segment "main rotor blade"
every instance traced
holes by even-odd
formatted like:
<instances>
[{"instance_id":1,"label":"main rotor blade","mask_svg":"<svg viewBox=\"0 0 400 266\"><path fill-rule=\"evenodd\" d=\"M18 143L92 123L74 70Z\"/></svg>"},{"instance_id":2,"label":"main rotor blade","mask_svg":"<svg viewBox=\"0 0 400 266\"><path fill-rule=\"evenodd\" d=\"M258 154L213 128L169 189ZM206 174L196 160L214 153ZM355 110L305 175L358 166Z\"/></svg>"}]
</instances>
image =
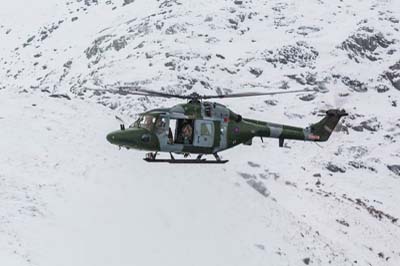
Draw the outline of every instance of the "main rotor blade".
<instances>
[{"instance_id":1,"label":"main rotor blade","mask_svg":"<svg viewBox=\"0 0 400 266\"><path fill-rule=\"evenodd\" d=\"M139 93L138 95L151 96L158 97L171 98L175 98L186 99L190 98L190 97L182 95L172 94L155 91L136 87L126 86L121 86L120 85L119 90L122 90L130 94Z\"/></svg>"},{"instance_id":2,"label":"main rotor blade","mask_svg":"<svg viewBox=\"0 0 400 266\"><path fill-rule=\"evenodd\" d=\"M84 88L84 90L94 91L99 92L107 92L114 93L122 95L131 95L144 96L157 97L172 98L189 99L190 97L188 96L171 94L154 91L145 89L143 89L136 87L124 86L120 86L116 88L118 89L102 89Z\"/></svg>"},{"instance_id":3,"label":"main rotor blade","mask_svg":"<svg viewBox=\"0 0 400 266\"><path fill-rule=\"evenodd\" d=\"M202 99L206 99L225 98L238 98L243 97L262 96L275 95L282 94L286 94L304 92L310 92L313 90L306 89L304 90L298 90L286 91L266 92L265 93L261 92L257 92L239 93L223 95L207 95L201 96Z\"/></svg>"}]
</instances>

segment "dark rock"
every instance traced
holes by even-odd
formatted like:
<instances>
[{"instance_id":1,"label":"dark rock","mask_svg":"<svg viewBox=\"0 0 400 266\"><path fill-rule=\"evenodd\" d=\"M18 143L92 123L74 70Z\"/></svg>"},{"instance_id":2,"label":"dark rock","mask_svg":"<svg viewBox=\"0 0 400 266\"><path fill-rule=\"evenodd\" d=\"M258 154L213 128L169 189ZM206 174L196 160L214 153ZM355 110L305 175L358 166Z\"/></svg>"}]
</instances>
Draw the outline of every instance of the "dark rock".
<instances>
[{"instance_id":1,"label":"dark rock","mask_svg":"<svg viewBox=\"0 0 400 266\"><path fill-rule=\"evenodd\" d=\"M387 168L395 174L395 175L400 176L400 165L387 165Z\"/></svg>"},{"instance_id":2,"label":"dark rock","mask_svg":"<svg viewBox=\"0 0 400 266\"><path fill-rule=\"evenodd\" d=\"M310 258L304 258L303 261L304 264L309 265L310 263Z\"/></svg>"},{"instance_id":3,"label":"dark rock","mask_svg":"<svg viewBox=\"0 0 400 266\"><path fill-rule=\"evenodd\" d=\"M256 76L257 79L263 72L263 70L259 68L250 68L249 72L254 75Z\"/></svg>"},{"instance_id":4,"label":"dark rock","mask_svg":"<svg viewBox=\"0 0 400 266\"><path fill-rule=\"evenodd\" d=\"M169 35L173 35L178 33L181 32L186 32L186 29L184 25L179 24L176 24L172 25L167 28L166 27L165 34Z\"/></svg>"},{"instance_id":5,"label":"dark rock","mask_svg":"<svg viewBox=\"0 0 400 266\"><path fill-rule=\"evenodd\" d=\"M392 55L397 51L395 49L391 49L387 52L388 55Z\"/></svg>"},{"instance_id":6,"label":"dark rock","mask_svg":"<svg viewBox=\"0 0 400 266\"><path fill-rule=\"evenodd\" d=\"M30 37L29 37L25 43L24 42L23 47L25 47L29 45L30 45L30 43L37 37L34 35Z\"/></svg>"},{"instance_id":7,"label":"dark rock","mask_svg":"<svg viewBox=\"0 0 400 266\"><path fill-rule=\"evenodd\" d=\"M282 81L282 83L279 87L279 89L286 90L290 88L289 83L286 81Z\"/></svg>"},{"instance_id":8,"label":"dark rock","mask_svg":"<svg viewBox=\"0 0 400 266\"><path fill-rule=\"evenodd\" d=\"M258 164L250 161L249 160L248 165L255 168L259 168L261 166Z\"/></svg>"},{"instance_id":9,"label":"dark rock","mask_svg":"<svg viewBox=\"0 0 400 266\"><path fill-rule=\"evenodd\" d=\"M135 0L124 0L123 5L123 6L133 3Z\"/></svg>"},{"instance_id":10,"label":"dark rock","mask_svg":"<svg viewBox=\"0 0 400 266\"><path fill-rule=\"evenodd\" d=\"M308 72L305 77L306 83L308 85L317 85L318 81L317 83L317 74L315 73L310 73Z\"/></svg>"},{"instance_id":11,"label":"dark rock","mask_svg":"<svg viewBox=\"0 0 400 266\"><path fill-rule=\"evenodd\" d=\"M159 8L172 7L176 5L183 5L179 2L177 1L179 0L164 0L159 6Z\"/></svg>"},{"instance_id":12,"label":"dark rock","mask_svg":"<svg viewBox=\"0 0 400 266\"><path fill-rule=\"evenodd\" d=\"M390 17L388 20L393 23L398 24L399 23L399 19L398 19L394 17Z\"/></svg>"},{"instance_id":13,"label":"dark rock","mask_svg":"<svg viewBox=\"0 0 400 266\"><path fill-rule=\"evenodd\" d=\"M219 70L223 71L227 71L226 72L232 75L237 74L237 72L233 70L231 70L225 67L226 68L222 68Z\"/></svg>"},{"instance_id":14,"label":"dark rock","mask_svg":"<svg viewBox=\"0 0 400 266\"><path fill-rule=\"evenodd\" d=\"M385 71L384 75L391 83L397 90L400 90L400 61L393 65L394 66L389 67L389 71Z\"/></svg>"},{"instance_id":15,"label":"dark rock","mask_svg":"<svg viewBox=\"0 0 400 266\"><path fill-rule=\"evenodd\" d=\"M289 181L285 181L285 185L290 186L296 188L297 188L297 184L293 182Z\"/></svg>"},{"instance_id":16,"label":"dark rock","mask_svg":"<svg viewBox=\"0 0 400 266\"><path fill-rule=\"evenodd\" d=\"M145 41L143 41L135 47L132 49L140 49L144 47ZM126 42L125 45L126 47Z\"/></svg>"},{"instance_id":17,"label":"dark rock","mask_svg":"<svg viewBox=\"0 0 400 266\"><path fill-rule=\"evenodd\" d=\"M72 61L70 60L68 61L65 63L64 63L63 67L68 68L68 69L71 68L72 64Z\"/></svg>"},{"instance_id":18,"label":"dark rock","mask_svg":"<svg viewBox=\"0 0 400 266\"><path fill-rule=\"evenodd\" d=\"M341 172L339 173L344 173L346 172L345 168L342 168L338 166L333 164L330 162L326 167L326 169L330 171L331 172L336 173Z\"/></svg>"},{"instance_id":19,"label":"dark rock","mask_svg":"<svg viewBox=\"0 0 400 266\"><path fill-rule=\"evenodd\" d=\"M356 169L365 169L376 173L378 171L375 168L367 166L362 162L360 161L349 161L349 165Z\"/></svg>"},{"instance_id":20,"label":"dark rock","mask_svg":"<svg viewBox=\"0 0 400 266\"><path fill-rule=\"evenodd\" d=\"M229 23L234 25L238 25L238 22L236 20L232 19L228 19L228 21Z\"/></svg>"},{"instance_id":21,"label":"dark rock","mask_svg":"<svg viewBox=\"0 0 400 266\"><path fill-rule=\"evenodd\" d=\"M170 69L171 70L175 70L176 69L176 65L175 62L171 62L173 61L169 62L168 62L164 64L164 65Z\"/></svg>"},{"instance_id":22,"label":"dark rock","mask_svg":"<svg viewBox=\"0 0 400 266\"><path fill-rule=\"evenodd\" d=\"M349 223L347 222L343 219L340 220L338 219L335 220L340 224L345 225L343 226L349 227Z\"/></svg>"},{"instance_id":23,"label":"dark rock","mask_svg":"<svg viewBox=\"0 0 400 266\"><path fill-rule=\"evenodd\" d=\"M318 51L313 47L304 42L299 41L294 45L288 45L281 48L275 51L268 51L264 52L264 56L266 61L276 66L278 64L285 65L290 64L295 65L301 67L313 67L316 60L319 55Z\"/></svg>"},{"instance_id":24,"label":"dark rock","mask_svg":"<svg viewBox=\"0 0 400 266\"><path fill-rule=\"evenodd\" d=\"M320 28L309 26L299 26L297 30L297 34L301 35L306 36L311 33L319 32L320 30Z\"/></svg>"},{"instance_id":25,"label":"dark rock","mask_svg":"<svg viewBox=\"0 0 400 266\"><path fill-rule=\"evenodd\" d=\"M383 93L389 91L389 87L383 84L378 84L380 85L375 86L375 90L376 89L378 93Z\"/></svg>"},{"instance_id":26,"label":"dark rock","mask_svg":"<svg viewBox=\"0 0 400 266\"><path fill-rule=\"evenodd\" d=\"M357 80L353 80L348 77L342 77L341 81L342 81L343 84L357 92L367 92L368 90L367 85Z\"/></svg>"},{"instance_id":27,"label":"dark rock","mask_svg":"<svg viewBox=\"0 0 400 266\"><path fill-rule=\"evenodd\" d=\"M376 61L382 59L376 56L375 51L379 48L388 48L394 41L387 40L383 34L374 30L374 29L366 27L360 27L356 33L352 35L346 40L341 44L340 48L348 52L348 57L353 60L359 63L361 58L366 58L371 61Z\"/></svg>"},{"instance_id":28,"label":"dark rock","mask_svg":"<svg viewBox=\"0 0 400 266\"><path fill-rule=\"evenodd\" d=\"M304 96L302 96L301 95L300 100L305 101L311 101L315 99L316 97L316 95L314 94L308 94Z\"/></svg>"},{"instance_id":29,"label":"dark rock","mask_svg":"<svg viewBox=\"0 0 400 266\"><path fill-rule=\"evenodd\" d=\"M106 49L102 47L104 43L105 43L111 39L112 37L112 35L105 35L98 37L93 43L91 47L88 47L85 51L86 57L89 59L96 57L94 63L98 63L100 59L101 55L101 53L105 51Z\"/></svg>"},{"instance_id":30,"label":"dark rock","mask_svg":"<svg viewBox=\"0 0 400 266\"><path fill-rule=\"evenodd\" d=\"M289 78L294 80L300 84L302 85L306 85L306 80L302 77L295 74L291 75L285 75Z\"/></svg>"},{"instance_id":31,"label":"dark rock","mask_svg":"<svg viewBox=\"0 0 400 266\"><path fill-rule=\"evenodd\" d=\"M69 96L66 94L51 94L50 97L55 98L61 98L69 100L71 100L70 96Z\"/></svg>"},{"instance_id":32,"label":"dark rock","mask_svg":"<svg viewBox=\"0 0 400 266\"><path fill-rule=\"evenodd\" d=\"M265 100L264 102L268 105L272 106L276 106L278 102L277 100Z\"/></svg>"},{"instance_id":33,"label":"dark rock","mask_svg":"<svg viewBox=\"0 0 400 266\"><path fill-rule=\"evenodd\" d=\"M362 127L362 128L372 132L375 132L379 130L380 127L381 129L381 125L377 120L377 118L374 118L367 120L360 123L360 124Z\"/></svg>"},{"instance_id":34,"label":"dark rock","mask_svg":"<svg viewBox=\"0 0 400 266\"><path fill-rule=\"evenodd\" d=\"M352 129L358 132L362 132L363 131L363 127L360 125L358 126L353 126Z\"/></svg>"},{"instance_id":35,"label":"dark rock","mask_svg":"<svg viewBox=\"0 0 400 266\"><path fill-rule=\"evenodd\" d=\"M112 46L116 51L119 51L127 46L128 43L127 42L126 38L123 36L118 39L114 40L113 39Z\"/></svg>"},{"instance_id":36,"label":"dark rock","mask_svg":"<svg viewBox=\"0 0 400 266\"><path fill-rule=\"evenodd\" d=\"M349 126L354 130L360 132L364 131L365 130L372 132L376 132L381 128L381 124L377 121L377 118L373 118L362 122L358 125L354 126Z\"/></svg>"},{"instance_id":37,"label":"dark rock","mask_svg":"<svg viewBox=\"0 0 400 266\"><path fill-rule=\"evenodd\" d=\"M97 5L98 4L98 0L85 0L84 3L87 7L88 6Z\"/></svg>"},{"instance_id":38,"label":"dark rock","mask_svg":"<svg viewBox=\"0 0 400 266\"><path fill-rule=\"evenodd\" d=\"M246 173L239 172L239 175L243 178L247 180L248 179L256 179L256 177L257 176Z\"/></svg>"},{"instance_id":39,"label":"dark rock","mask_svg":"<svg viewBox=\"0 0 400 266\"><path fill-rule=\"evenodd\" d=\"M265 250L265 246L261 244L255 244L255 246L261 250Z\"/></svg>"},{"instance_id":40,"label":"dark rock","mask_svg":"<svg viewBox=\"0 0 400 266\"><path fill-rule=\"evenodd\" d=\"M369 214L375 218L379 219L377 220L381 220L384 218L388 219L390 221L394 224L397 224L398 220L399 219L389 214L377 209L373 206L372 205L368 205L366 202L359 198L353 199L344 194L343 193L342 197L347 200L355 204L368 211Z\"/></svg>"},{"instance_id":41,"label":"dark rock","mask_svg":"<svg viewBox=\"0 0 400 266\"><path fill-rule=\"evenodd\" d=\"M247 185L248 184L257 191L265 197L269 197L270 193L268 189L266 187L263 182L259 181L258 182L254 179L250 179L247 181Z\"/></svg>"}]
</instances>

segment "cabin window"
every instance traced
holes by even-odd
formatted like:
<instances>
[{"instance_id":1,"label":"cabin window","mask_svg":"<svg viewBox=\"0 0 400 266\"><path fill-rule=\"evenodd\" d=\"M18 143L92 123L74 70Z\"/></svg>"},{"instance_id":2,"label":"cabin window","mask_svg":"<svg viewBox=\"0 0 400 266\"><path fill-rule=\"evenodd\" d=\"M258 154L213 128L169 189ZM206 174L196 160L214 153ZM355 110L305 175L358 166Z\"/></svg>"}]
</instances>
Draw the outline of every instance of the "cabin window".
<instances>
[{"instance_id":1,"label":"cabin window","mask_svg":"<svg viewBox=\"0 0 400 266\"><path fill-rule=\"evenodd\" d=\"M210 124L203 123L201 124L201 128L200 132L201 136L211 136L211 133L212 129Z\"/></svg>"}]
</instances>

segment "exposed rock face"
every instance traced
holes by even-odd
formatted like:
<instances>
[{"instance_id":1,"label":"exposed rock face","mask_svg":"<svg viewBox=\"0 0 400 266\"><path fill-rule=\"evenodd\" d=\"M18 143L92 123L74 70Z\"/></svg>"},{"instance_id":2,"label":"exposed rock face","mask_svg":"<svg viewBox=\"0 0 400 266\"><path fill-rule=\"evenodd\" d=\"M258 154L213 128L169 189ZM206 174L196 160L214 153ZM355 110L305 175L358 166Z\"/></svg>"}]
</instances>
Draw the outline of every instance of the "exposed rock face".
<instances>
[{"instance_id":1,"label":"exposed rock face","mask_svg":"<svg viewBox=\"0 0 400 266\"><path fill-rule=\"evenodd\" d=\"M257 181L253 179L251 179L247 181L248 184L262 195L265 197L269 197L270 193L270 192L262 181Z\"/></svg>"},{"instance_id":2,"label":"exposed rock face","mask_svg":"<svg viewBox=\"0 0 400 266\"><path fill-rule=\"evenodd\" d=\"M394 174L400 177L400 165L389 165L387 166L389 170L393 172Z\"/></svg>"},{"instance_id":3,"label":"exposed rock face","mask_svg":"<svg viewBox=\"0 0 400 266\"><path fill-rule=\"evenodd\" d=\"M391 89L387 86L383 84L380 84L376 86L375 89L376 89L378 93L384 93L390 90Z\"/></svg>"},{"instance_id":4,"label":"exposed rock face","mask_svg":"<svg viewBox=\"0 0 400 266\"><path fill-rule=\"evenodd\" d=\"M387 49L395 41L386 39L384 35L380 32L377 32L375 29L365 26L358 29L356 33L352 35L346 40L341 44L340 48L346 51L349 58L359 63L361 59L365 58L371 61L376 61L381 59L378 54L374 52L379 48Z\"/></svg>"},{"instance_id":5,"label":"exposed rock face","mask_svg":"<svg viewBox=\"0 0 400 266\"><path fill-rule=\"evenodd\" d=\"M330 172L337 173L345 173L346 171L346 169L338 166L330 162L329 162L327 166L326 165L326 170L327 168Z\"/></svg>"},{"instance_id":6,"label":"exposed rock face","mask_svg":"<svg viewBox=\"0 0 400 266\"><path fill-rule=\"evenodd\" d=\"M357 92L364 92L368 91L366 84L354 79L352 79L348 77L342 77L342 79L341 79L343 83L344 84L348 87Z\"/></svg>"},{"instance_id":7,"label":"exposed rock face","mask_svg":"<svg viewBox=\"0 0 400 266\"><path fill-rule=\"evenodd\" d=\"M319 54L319 53L316 49L305 42L300 41L293 45L283 46L282 48L275 51L269 50L264 53L265 60L275 66L278 64L285 65L292 65L297 66L302 68L309 67L313 67L314 64Z\"/></svg>"},{"instance_id":8,"label":"exposed rock face","mask_svg":"<svg viewBox=\"0 0 400 266\"><path fill-rule=\"evenodd\" d=\"M389 71L385 72L385 75L387 78L391 83L397 90L400 90L400 61L398 62L392 66L389 67Z\"/></svg>"},{"instance_id":9,"label":"exposed rock face","mask_svg":"<svg viewBox=\"0 0 400 266\"><path fill-rule=\"evenodd\" d=\"M132 3L136 0L124 0L123 5L127 5Z\"/></svg>"},{"instance_id":10,"label":"exposed rock face","mask_svg":"<svg viewBox=\"0 0 400 266\"><path fill-rule=\"evenodd\" d=\"M300 100L308 102L309 101L311 101L315 99L316 98L315 94L308 94L303 96L302 97L301 95Z\"/></svg>"}]
</instances>

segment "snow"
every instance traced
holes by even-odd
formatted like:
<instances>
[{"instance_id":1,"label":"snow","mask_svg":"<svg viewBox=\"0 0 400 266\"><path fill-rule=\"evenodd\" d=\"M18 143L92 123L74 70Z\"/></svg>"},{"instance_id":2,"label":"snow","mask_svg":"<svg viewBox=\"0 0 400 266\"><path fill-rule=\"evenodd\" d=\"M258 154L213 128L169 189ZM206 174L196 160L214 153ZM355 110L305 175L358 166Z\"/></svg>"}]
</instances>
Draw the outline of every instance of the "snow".
<instances>
[{"instance_id":1,"label":"snow","mask_svg":"<svg viewBox=\"0 0 400 266\"><path fill-rule=\"evenodd\" d=\"M230 1L163 1L137 0L125 6L119 1L57 1L41 0L31 4L21 0L3 3L0 14L0 162L0 265L83 265L306 265L400 265L400 237L399 176L388 167L399 164L400 147L399 92L384 75L399 59L399 4L395 1L243 1L241 5ZM328 108L344 108L351 114L343 123L343 130L334 133L328 143L319 144L287 141L284 148L279 148L276 140L254 140L252 147L240 146L222 153L223 158L231 160L227 165L154 165L143 162L143 152L119 150L105 141L106 134L118 128L117 115L130 122L137 112L158 107L168 107L180 102L172 99L151 99L107 93L83 92L85 87L104 89L117 82L133 82L146 88L179 93L197 92L201 94L269 90L278 90L284 85L292 89L312 88L319 91L311 101L300 100L301 94L223 101L227 106L244 117L304 127L322 118L318 115ZM341 49L342 42L358 43L350 38L364 26L372 29L381 39L389 43L369 52L363 47L352 50ZM68 94L72 100L48 97L54 93ZM258 78L249 72L252 67L264 71ZM87 57L88 48L99 48L92 58ZM315 61L304 58L315 51L319 53ZM364 84L366 92L357 92L357 81ZM375 86L387 86L388 91L379 93ZM123 49L113 43L126 39ZM376 61L367 59L362 53L376 56ZM265 100L273 100L276 105L267 105ZM109 36L95 45L102 36Z\"/></svg>"},{"instance_id":2,"label":"snow","mask_svg":"<svg viewBox=\"0 0 400 266\"><path fill-rule=\"evenodd\" d=\"M238 176L230 176L225 168L215 167L205 175L200 166L181 166L172 168L168 165L155 167L149 164L143 164L140 153L132 154L122 153L105 142L103 133L112 130L114 126L111 112L99 106L82 102L72 103L40 96L2 92L2 139L8 139L2 143L1 150L9 151L1 155L3 184L3 211L9 212L2 220L11 236L3 245L4 257L13 259L6 265L104 265L159 264L224 265L228 257L233 265L249 264L254 265L278 256L275 252L294 232L287 233L291 217L281 217L277 207L272 201L266 201L248 187L238 183ZM275 229L285 233L281 236L273 236ZM255 244L265 245L265 250L256 249ZM303 251L302 247L296 245L291 249ZM277 211L279 216L272 219Z\"/></svg>"}]
</instances>

